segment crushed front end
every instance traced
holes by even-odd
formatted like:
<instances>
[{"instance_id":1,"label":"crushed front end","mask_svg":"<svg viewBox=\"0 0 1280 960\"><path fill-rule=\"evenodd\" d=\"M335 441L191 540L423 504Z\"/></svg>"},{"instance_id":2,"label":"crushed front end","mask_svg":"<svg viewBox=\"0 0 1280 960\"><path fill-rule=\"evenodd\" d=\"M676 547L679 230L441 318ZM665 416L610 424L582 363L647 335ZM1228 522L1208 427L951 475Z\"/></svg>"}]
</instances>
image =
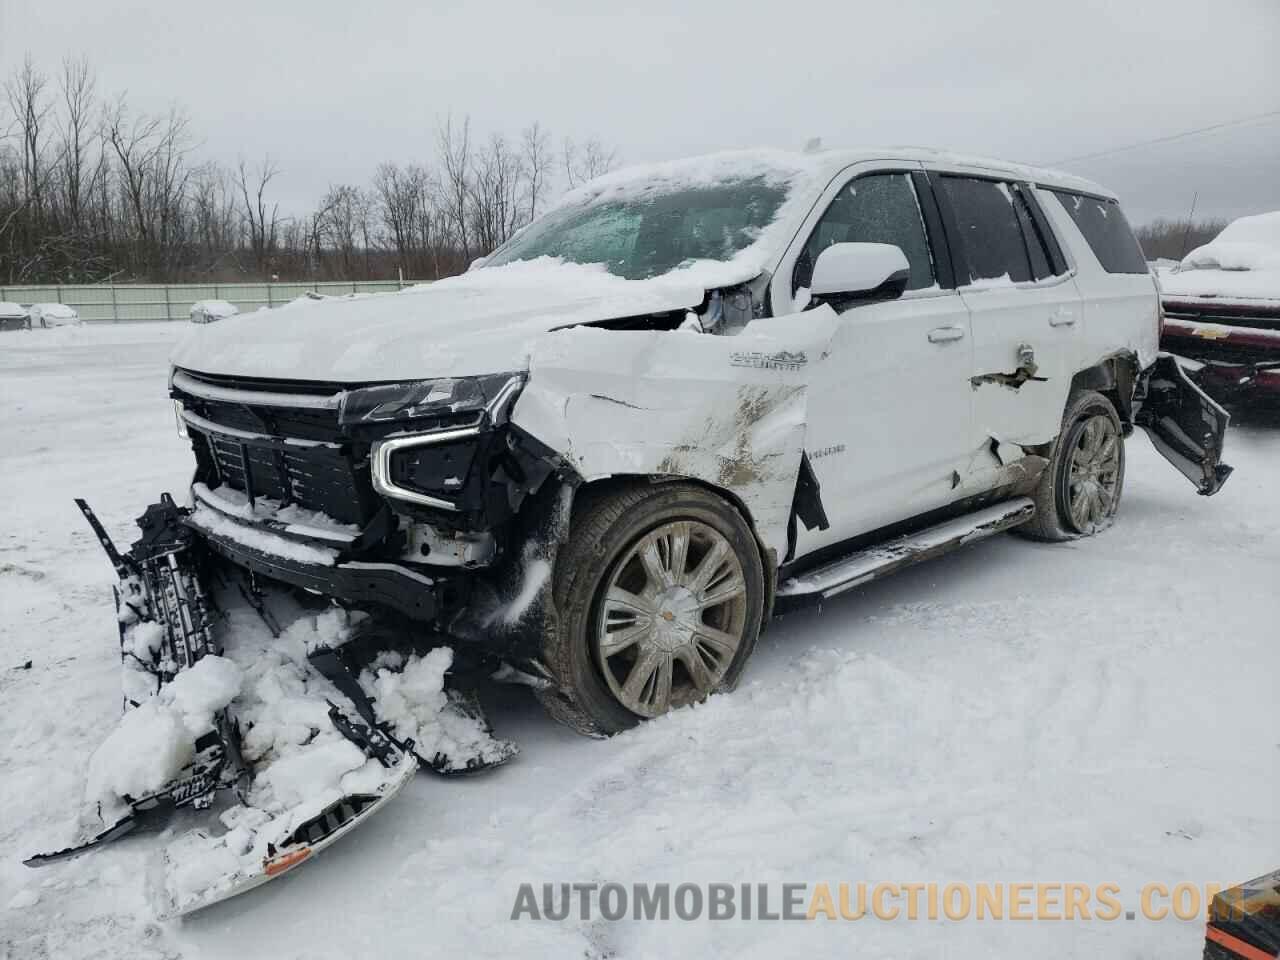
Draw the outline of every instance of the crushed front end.
<instances>
[{"instance_id":1,"label":"crushed front end","mask_svg":"<svg viewBox=\"0 0 1280 960\"><path fill-rule=\"evenodd\" d=\"M507 621L491 614L518 591L526 562L523 547L556 506L537 499L558 462L551 452L508 422L509 412L525 381L522 373L361 386L221 377L175 369L170 386L181 428L189 435L196 462L189 525L200 533L211 549L243 569L353 606L391 611L442 634L460 634L496 653L521 653L519 632L477 630L476 618Z\"/></svg>"},{"instance_id":2,"label":"crushed front end","mask_svg":"<svg viewBox=\"0 0 1280 960\"><path fill-rule=\"evenodd\" d=\"M170 384L178 418L197 458L189 508L164 495L137 519L142 535L127 552L119 552L86 502L78 502L115 569L125 714L90 759L78 837L69 847L27 859L33 867L75 856L182 808L214 811L218 817L166 844L160 854L157 912L164 917L187 913L255 887L306 861L383 807L420 768L444 775L474 772L504 763L517 753L514 744L495 738L466 680L518 656L523 620L537 609L526 571L546 571L536 545L556 542L541 526L554 524L567 506L566 484L550 482L554 459L506 420L524 379L521 374L363 387L234 380L175 370ZM473 641L455 658L454 640Z\"/></svg>"}]
</instances>

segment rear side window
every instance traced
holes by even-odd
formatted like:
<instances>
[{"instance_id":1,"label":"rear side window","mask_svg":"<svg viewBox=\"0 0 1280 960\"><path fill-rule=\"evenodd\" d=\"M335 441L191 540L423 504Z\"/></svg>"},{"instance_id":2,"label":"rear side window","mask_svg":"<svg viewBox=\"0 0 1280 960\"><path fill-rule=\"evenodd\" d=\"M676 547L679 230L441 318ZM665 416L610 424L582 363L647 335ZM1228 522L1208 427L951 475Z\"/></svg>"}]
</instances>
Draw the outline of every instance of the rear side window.
<instances>
[{"instance_id":1,"label":"rear side window","mask_svg":"<svg viewBox=\"0 0 1280 960\"><path fill-rule=\"evenodd\" d=\"M903 250L910 267L907 289L912 290L930 287L935 281L933 265L919 206L913 185L908 175L899 172L868 175L854 179L838 193L815 228L797 262L793 276L793 291L810 285L813 266L822 250L837 242L872 242L896 245Z\"/></svg>"},{"instance_id":2,"label":"rear side window","mask_svg":"<svg viewBox=\"0 0 1280 960\"><path fill-rule=\"evenodd\" d=\"M1031 260L1012 192L1006 184L989 180L943 175L940 180L945 198L950 204L959 234L958 241L968 265L969 282L1006 279L1013 282L1026 282L1035 278ZM958 281L964 282L964 270L960 267ZM1047 271L1047 262L1039 269Z\"/></svg>"},{"instance_id":3,"label":"rear side window","mask_svg":"<svg viewBox=\"0 0 1280 960\"><path fill-rule=\"evenodd\" d=\"M1140 246L1133 234L1117 202L1061 190L1052 190L1078 227L1105 271L1111 273L1146 274L1149 270Z\"/></svg>"}]
</instances>

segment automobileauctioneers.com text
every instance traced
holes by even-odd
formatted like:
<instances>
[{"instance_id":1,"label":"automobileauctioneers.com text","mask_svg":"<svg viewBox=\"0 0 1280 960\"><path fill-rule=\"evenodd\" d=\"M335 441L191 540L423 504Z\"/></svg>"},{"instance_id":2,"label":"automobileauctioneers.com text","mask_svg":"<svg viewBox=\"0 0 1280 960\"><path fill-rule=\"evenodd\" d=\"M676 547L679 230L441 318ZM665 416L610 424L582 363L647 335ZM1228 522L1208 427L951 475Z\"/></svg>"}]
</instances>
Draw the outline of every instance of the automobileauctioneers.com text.
<instances>
[{"instance_id":1,"label":"automobileauctioneers.com text","mask_svg":"<svg viewBox=\"0 0 1280 960\"><path fill-rule=\"evenodd\" d=\"M868 918L882 921L917 920L1047 921L1198 920L1236 915L1240 906L1225 899L1223 884L1145 883L1131 902L1118 883L1050 882L858 882L830 883L636 883L600 882L520 884L510 915L511 920L735 920L801 920L854 921Z\"/></svg>"}]
</instances>

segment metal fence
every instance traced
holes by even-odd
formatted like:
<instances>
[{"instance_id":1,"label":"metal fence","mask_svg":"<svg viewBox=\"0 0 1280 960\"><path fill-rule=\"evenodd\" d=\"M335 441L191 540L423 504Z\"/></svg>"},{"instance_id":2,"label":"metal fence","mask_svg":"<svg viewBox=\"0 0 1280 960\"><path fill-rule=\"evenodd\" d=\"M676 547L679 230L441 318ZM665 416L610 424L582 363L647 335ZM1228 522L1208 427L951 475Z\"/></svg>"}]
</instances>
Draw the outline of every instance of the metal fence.
<instances>
[{"instance_id":1,"label":"metal fence","mask_svg":"<svg viewBox=\"0 0 1280 960\"><path fill-rule=\"evenodd\" d=\"M60 302L76 309L82 320L114 322L188 320L191 306L199 300L225 300L233 304L242 312L281 305L310 292L333 296L357 293L395 292L420 281L383 281L295 283L267 283L161 284L127 284L0 286L0 300L24 304Z\"/></svg>"}]
</instances>

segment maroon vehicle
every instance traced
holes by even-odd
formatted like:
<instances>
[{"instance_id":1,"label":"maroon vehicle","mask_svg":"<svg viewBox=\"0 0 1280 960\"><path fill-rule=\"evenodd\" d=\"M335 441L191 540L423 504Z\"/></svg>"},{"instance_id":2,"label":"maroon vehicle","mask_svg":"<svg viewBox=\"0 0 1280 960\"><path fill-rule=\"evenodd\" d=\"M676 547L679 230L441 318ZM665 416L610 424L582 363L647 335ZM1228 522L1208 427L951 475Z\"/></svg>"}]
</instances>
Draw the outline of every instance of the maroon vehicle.
<instances>
[{"instance_id":1,"label":"maroon vehicle","mask_svg":"<svg viewBox=\"0 0 1280 960\"><path fill-rule=\"evenodd\" d=\"M1190 253L1175 272L1160 275L1164 318L1161 348L1200 364L1193 375L1204 389L1225 402L1243 402L1266 399L1280 401L1280 211L1236 219L1214 240Z\"/></svg>"}]
</instances>

